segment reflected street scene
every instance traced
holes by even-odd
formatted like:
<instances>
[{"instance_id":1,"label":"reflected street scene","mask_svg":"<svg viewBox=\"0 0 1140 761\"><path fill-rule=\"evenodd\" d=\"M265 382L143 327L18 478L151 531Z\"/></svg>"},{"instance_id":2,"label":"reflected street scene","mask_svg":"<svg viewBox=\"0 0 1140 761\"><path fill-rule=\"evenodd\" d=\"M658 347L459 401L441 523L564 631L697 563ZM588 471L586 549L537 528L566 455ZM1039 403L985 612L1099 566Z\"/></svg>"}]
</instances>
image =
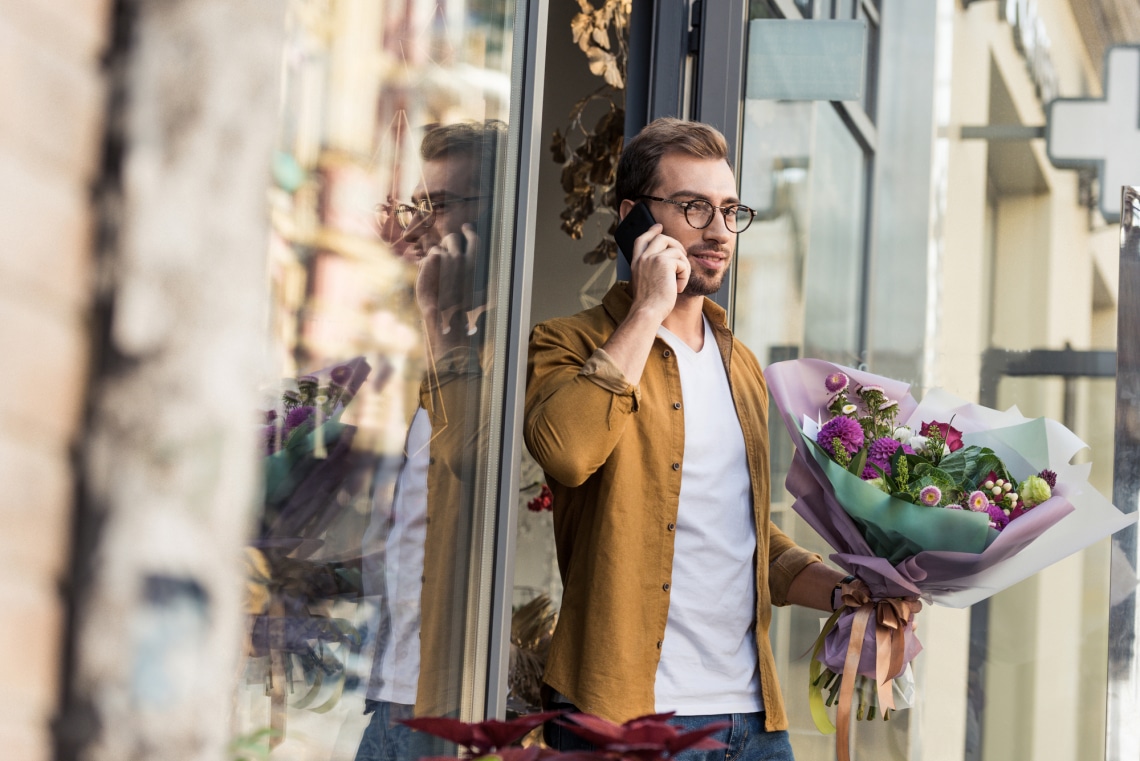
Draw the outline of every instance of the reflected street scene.
<instances>
[{"instance_id":1,"label":"reflected street scene","mask_svg":"<svg viewBox=\"0 0 1140 761\"><path fill-rule=\"evenodd\" d=\"M264 446L264 506L246 551L249 628L232 718L237 736L266 740L274 758L353 758L362 761L399 761L450 752L447 747L398 723L414 716L458 716L477 689L469 659L469 609L478 598L471 569L479 559L491 417L487 381L494 369L495 278L500 277L506 149L511 45L507 3L339 3L335 7L291 1L282 63L284 103L271 189L272 229L269 250L271 344L259 418Z\"/></svg>"}]
</instances>

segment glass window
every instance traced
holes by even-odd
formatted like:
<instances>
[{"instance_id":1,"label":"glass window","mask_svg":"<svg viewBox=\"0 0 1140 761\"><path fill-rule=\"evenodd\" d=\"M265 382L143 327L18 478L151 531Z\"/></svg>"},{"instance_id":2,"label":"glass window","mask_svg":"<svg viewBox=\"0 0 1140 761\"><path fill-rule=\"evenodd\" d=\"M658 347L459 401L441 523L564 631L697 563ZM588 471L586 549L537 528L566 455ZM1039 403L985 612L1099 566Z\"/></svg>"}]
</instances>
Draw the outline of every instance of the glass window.
<instances>
[{"instance_id":1,"label":"glass window","mask_svg":"<svg viewBox=\"0 0 1140 761\"><path fill-rule=\"evenodd\" d=\"M1001 17L985 17L998 36L952 35L973 10L909 3L834 0L817 16L865 19L868 25L867 79L860 104L742 99L741 197L761 213L739 240L735 264L734 329L764 363L801 356L821 358L909 381L917 398L934 386L985 405L1060 420L1090 445L1091 484L1104 496L1113 494L1113 403L1116 381L1110 378L1010 377L989 381L982 366L990 351L1116 347L1117 292L1106 281L1115 277L1118 231L1095 216L1074 175L1051 166L1034 142L959 139L957 124L1040 124L1033 58L1019 49ZM1132 545L1103 540L967 610L926 607L918 621L925 650L915 663L916 708L895 713L889 722L857 722L852 729L857 758L910 759L1102 758L1109 731L1110 754L1132 740L1131 725L1111 718L1132 700L1128 663L1134 646ZM793 607L775 610L771 629L797 759L834 759L834 737L817 733L806 698L809 659L801 656L819 632L820 615ZM801 545L827 556L833 552L792 509L792 497L782 488L793 450L780 423L772 426L773 521ZM1074 76L1084 49L1078 46L1063 53ZM1007 68L993 63L1004 55L1027 65Z\"/></svg>"},{"instance_id":2,"label":"glass window","mask_svg":"<svg viewBox=\"0 0 1140 761\"><path fill-rule=\"evenodd\" d=\"M487 526L492 525L499 428L496 378L506 317L494 298L510 275L508 244L513 227L514 185L507 172L515 22L511 0L457 2L348 0L335 3L292 0L285 5L281 124L269 195L272 216L263 407L256 414L263 433L264 504L247 550L248 628L232 722L236 736L296 758L399 759L444 753L448 748L412 736L397 720L417 715L472 717L483 710L487 648L477 636L489 605Z\"/></svg>"},{"instance_id":3,"label":"glass window","mask_svg":"<svg viewBox=\"0 0 1140 761\"><path fill-rule=\"evenodd\" d=\"M741 199L760 211L753 225L739 237L735 262L734 330L765 364L800 356L820 357L850 366L863 362L862 316L865 306L863 292L868 156L832 103L743 99L743 135L740 167ZM819 616L811 611L796 607L775 609L770 633L777 659L797 758L821 759L834 757L834 739L815 730L804 695L809 665L800 655L819 633ZM907 711L887 724L860 722L854 731L859 753L885 758L906 757L893 748L906 741ZM804 547L827 556L832 551L791 509L791 497L781 488L773 488L772 521ZM792 456L791 444L776 417L771 428L772 484L782 484ZM842 18L853 18L855 6L849 3Z\"/></svg>"},{"instance_id":4,"label":"glass window","mask_svg":"<svg viewBox=\"0 0 1140 761\"><path fill-rule=\"evenodd\" d=\"M861 330L866 158L863 152L830 103L744 101L744 135L740 177L742 199L762 211L753 225L738 238L734 322L735 333L766 363L802 356L820 357L846 365L861 363ZM805 695L809 663L799 656L819 633L819 617L814 611L794 607L775 609L770 632L780 671L797 758L824 759L834 755L834 737L819 734L812 722ZM885 758L906 758L889 750L906 739L907 711L888 722L859 722L854 731L859 752ZM791 509L791 497L781 488L773 488L772 520L802 546L826 556L832 551ZM771 419L772 483L782 484L791 460L791 444L778 418Z\"/></svg>"}]
</instances>

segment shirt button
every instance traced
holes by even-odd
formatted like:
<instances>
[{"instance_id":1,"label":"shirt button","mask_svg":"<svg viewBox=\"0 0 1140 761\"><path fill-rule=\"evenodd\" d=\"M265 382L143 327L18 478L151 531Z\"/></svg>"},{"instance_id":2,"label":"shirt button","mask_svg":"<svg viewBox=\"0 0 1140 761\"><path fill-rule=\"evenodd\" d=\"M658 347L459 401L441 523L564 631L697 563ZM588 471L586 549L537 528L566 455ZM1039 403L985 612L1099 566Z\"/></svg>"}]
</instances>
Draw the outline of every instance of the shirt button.
<instances>
[{"instance_id":1,"label":"shirt button","mask_svg":"<svg viewBox=\"0 0 1140 761\"><path fill-rule=\"evenodd\" d=\"M662 648L662 641L657 641L656 645L659 650Z\"/></svg>"},{"instance_id":2,"label":"shirt button","mask_svg":"<svg viewBox=\"0 0 1140 761\"><path fill-rule=\"evenodd\" d=\"M676 462L675 461L672 465L672 469L677 472L680 468L680 463Z\"/></svg>"},{"instance_id":3,"label":"shirt button","mask_svg":"<svg viewBox=\"0 0 1140 761\"><path fill-rule=\"evenodd\" d=\"M673 406L675 410L680 410L682 406L680 402L674 402Z\"/></svg>"},{"instance_id":4,"label":"shirt button","mask_svg":"<svg viewBox=\"0 0 1140 761\"><path fill-rule=\"evenodd\" d=\"M667 524L667 530L670 531L674 531L675 529L675 524L671 522Z\"/></svg>"},{"instance_id":5,"label":"shirt button","mask_svg":"<svg viewBox=\"0 0 1140 761\"><path fill-rule=\"evenodd\" d=\"M663 358L667 358L671 357L672 352L668 349L663 350Z\"/></svg>"},{"instance_id":6,"label":"shirt button","mask_svg":"<svg viewBox=\"0 0 1140 761\"><path fill-rule=\"evenodd\" d=\"M669 591L670 585L669 583L664 583L662 587L664 591Z\"/></svg>"}]
</instances>

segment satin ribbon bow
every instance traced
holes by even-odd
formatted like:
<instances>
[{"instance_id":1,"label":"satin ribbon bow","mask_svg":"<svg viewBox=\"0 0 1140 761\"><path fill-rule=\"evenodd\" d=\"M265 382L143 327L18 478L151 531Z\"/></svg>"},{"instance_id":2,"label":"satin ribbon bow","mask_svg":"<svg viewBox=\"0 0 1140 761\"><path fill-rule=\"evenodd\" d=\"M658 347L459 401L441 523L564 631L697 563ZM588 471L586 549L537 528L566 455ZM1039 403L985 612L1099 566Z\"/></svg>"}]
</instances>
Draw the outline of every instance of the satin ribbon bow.
<instances>
[{"instance_id":1,"label":"satin ribbon bow","mask_svg":"<svg viewBox=\"0 0 1140 761\"><path fill-rule=\"evenodd\" d=\"M827 636L837 623L845 608L854 609L852 625L841 681L837 715L837 761L850 761L850 725L854 690L866 632L873 619L875 628L875 681L880 709L887 715L886 711L895 709L893 697L893 679L901 674L905 666L906 627L920 607L917 600L902 598L873 599L864 585L852 583L841 586L841 606L828 621L818 639L813 653L812 676L813 683L818 676L818 657ZM826 733L834 730L823 711L822 702L813 693L812 710L817 726Z\"/></svg>"}]
</instances>

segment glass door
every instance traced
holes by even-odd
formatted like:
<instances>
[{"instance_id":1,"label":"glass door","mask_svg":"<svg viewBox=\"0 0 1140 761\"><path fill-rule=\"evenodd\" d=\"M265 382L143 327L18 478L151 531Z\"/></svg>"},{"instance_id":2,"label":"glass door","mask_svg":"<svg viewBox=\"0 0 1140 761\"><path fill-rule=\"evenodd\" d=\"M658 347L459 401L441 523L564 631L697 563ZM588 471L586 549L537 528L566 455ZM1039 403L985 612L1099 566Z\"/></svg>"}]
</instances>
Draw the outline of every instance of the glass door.
<instances>
[{"instance_id":1,"label":"glass door","mask_svg":"<svg viewBox=\"0 0 1140 761\"><path fill-rule=\"evenodd\" d=\"M295 759L409 759L451 751L397 723L414 715L477 719L500 708L493 689L501 659L492 643L495 559L500 489L512 493L513 424L503 411L514 409L519 357L523 260L532 140L534 17L543 3L341 0L291 0L284 5L280 121L271 182L263 404L256 417L263 435L264 500L246 550L247 630L230 720L240 743Z\"/></svg>"}]
</instances>

